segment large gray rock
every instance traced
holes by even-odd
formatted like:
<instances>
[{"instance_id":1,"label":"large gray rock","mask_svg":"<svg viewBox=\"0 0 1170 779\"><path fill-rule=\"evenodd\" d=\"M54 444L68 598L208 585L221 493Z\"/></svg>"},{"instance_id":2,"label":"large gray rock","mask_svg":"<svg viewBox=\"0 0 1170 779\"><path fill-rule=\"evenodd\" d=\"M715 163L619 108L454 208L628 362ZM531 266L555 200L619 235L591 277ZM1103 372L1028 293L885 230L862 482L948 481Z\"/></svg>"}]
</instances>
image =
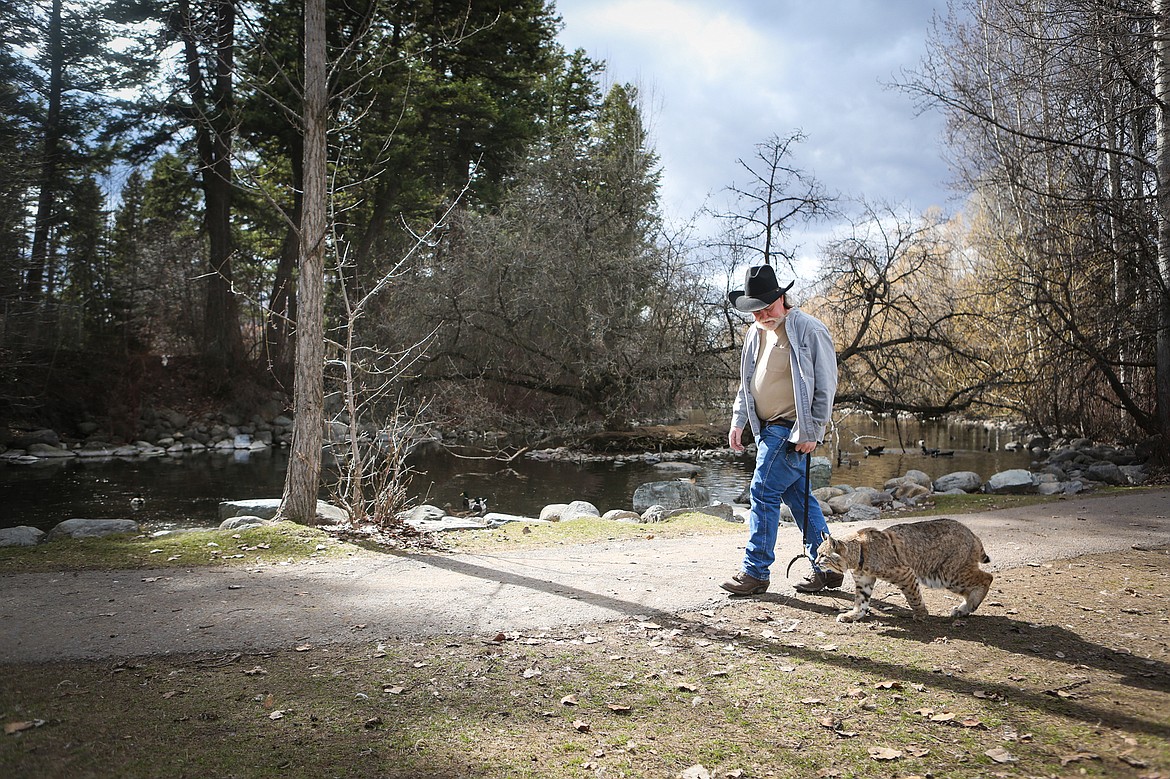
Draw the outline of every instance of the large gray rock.
<instances>
[{"instance_id":1,"label":"large gray rock","mask_svg":"<svg viewBox=\"0 0 1170 779\"><path fill-rule=\"evenodd\" d=\"M967 493L977 492L982 485L982 480L978 473L967 471L959 471L944 475L935 480L932 485L935 492L950 492L956 490L960 490Z\"/></svg>"},{"instance_id":2,"label":"large gray rock","mask_svg":"<svg viewBox=\"0 0 1170 779\"><path fill-rule=\"evenodd\" d=\"M636 524L641 522L641 516L637 513L629 510L621 509L613 509L602 515L602 520L623 522Z\"/></svg>"},{"instance_id":3,"label":"large gray rock","mask_svg":"<svg viewBox=\"0 0 1170 779\"><path fill-rule=\"evenodd\" d=\"M553 524L550 521L527 517L519 515L514 515L497 512L488 512L483 516L482 521L494 527L499 527L508 524L543 525Z\"/></svg>"},{"instance_id":4,"label":"large gray rock","mask_svg":"<svg viewBox=\"0 0 1170 779\"><path fill-rule=\"evenodd\" d=\"M930 487L911 482L905 482L893 490L893 495L896 500L903 502L909 502L914 500L931 494Z\"/></svg>"},{"instance_id":5,"label":"large gray rock","mask_svg":"<svg viewBox=\"0 0 1170 779\"><path fill-rule=\"evenodd\" d=\"M560 521L570 521L578 519L600 518L601 514L599 510L592 504L586 501L573 501L567 505L560 515Z\"/></svg>"},{"instance_id":6,"label":"large gray rock","mask_svg":"<svg viewBox=\"0 0 1170 779\"><path fill-rule=\"evenodd\" d=\"M60 442L58 434L54 431L50 429L42 429L31 431L23 431L15 434L8 440L7 445L12 448L23 449L27 449L35 444L44 444L52 446L57 446Z\"/></svg>"},{"instance_id":7,"label":"large gray rock","mask_svg":"<svg viewBox=\"0 0 1170 779\"><path fill-rule=\"evenodd\" d=\"M493 527L487 523L477 518L460 518L447 516L441 519L433 520L421 519L412 521L408 520L407 523L421 532L445 532L463 530L481 530Z\"/></svg>"},{"instance_id":8,"label":"large gray rock","mask_svg":"<svg viewBox=\"0 0 1170 779\"><path fill-rule=\"evenodd\" d=\"M1084 476L1092 480L1106 483L1111 485L1118 486L1126 485L1130 482L1118 465L1112 462L1105 461L1095 463L1087 468L1084 472Z\"/></svg>"},{"instance_id":9,"label":"large gray rock","mask_svg":"<svg viewBox=\"0 0 1170 779\"><path fill-rule=\"evenodd\" d=\"M668 520L669 510L661 505L654 505L647 508L641 515L642 522L648 524L662 522Z\"/></svg>"},{"instance_id":10,"label":"large gray rock","mask_svg":"<svg viewBox=\"0 0 1170 779\"><path fill-rule=\"evenodd\" d=\"M675 509L667 513L667 519L690 513L698 513L707 515L724 521L733 522L739 521L735 516L733 507L729 504L719 503L700 507Z\"/></svg>"},{"instance_id":11,"label":"large gray rock","mask_svg":"<svg viewBox=\"0 0 1170 779\"><path fill-rule=\"evenodd\" d=\"M811 458L810 479L811 484L810 489L817 489L829 486L832 480L832 463L828 457L815 456Z\"/></svg>"},{"instance_id":12,"label":"large gray rock","mask_svg":"<svg viewBox=\"0 0 1170 779\"><path fill-rule=\"evenodd\" d=\"M881 517L881 512L879 508L860 504L855 504L849 508L848 512L841 516L835 516L833 521L856 522L870 522L875 521Z\"/></svg>"},{"instance_id":13,"label":"large gray rock","mask_svg":"<svg viewBox=\"0 0 1170 779\"><path fill-rule=\"evenodd\" d=\"M219 530L237 530L263 526L267 522L258 516L246 515L242 515L225 519L218 527Z\"/></svg>"},{"instance_id":14,"label":"large gray rock","mask_svg":"<svg viewBox=\"0 0 1170 779\"><path fill-rule=\"evenodd\" d=\"M556 522L561 520L563 514L568 507L569 504L559 503L546 505L542 510L539 518L545 521Z\"/></svg>"},{"instance_id":15,"label":"large gray rock","mask_svg":"<svg viewBox=\"0 0 1170 779\"><path fill-rule=\"evenodd\" d=\"M218 510L220 521L237 516L255 516L268 520L274 519L280 507L281 499L256 499L220 502ZM318 501L316 514L318 521L328 524L336 524L348 521L348 513L342 509L322 501Z\"/></svg>"},{"instance_id":16,"label":"large gray rock","mask_svg":"<svg viewBox=\"0 0 1170 779\"><path fill-rule=\"evenodd\" d=\"M29 455L41 458L71 458L76 456L76 453L70 450L48 444L35 443L28 446L26 450Z\"/></svg>"},{"instance_id":17,"label":"large gray rock","mask_svg":"<svg viewBox=\"0 0 1170 779\"><path fill-rule=\"evenodd\" d=\"M1036 492L1036 486L1031 473L1025 469L1012 469L1000 472L992 476L984 487L986 492L996 494L1030 494Z\"/></svg>"},{"instance_id":18,"label":"large gray rock","mask_svg":"<svg viewBox=\"0 0 1170 779\"><path fill-rule=\"evenodd\" d=\"M132 533L139 533L139 524L130 519L98 519L72 518L59 523L50 530L46 540L50 541L65 537L72 538L96 538L115 534Z\"/></svg>"},{"instance_id":19,"label":"large gray rock","mask_svg":"<svg viewBox=\"0 0 1170 779\"><path fill-rule=\"evenodd\" d=\"M637 488L633 496L633 511L644 512L651 506L660 505L667 509L688 508L706 506L711 502L708 489L688 481L673 480L644 483Z\"/></svg>"},{"instance_id":20,"label":"large gray rock","mask_svg":"<svg viewBox=\"0 0 1170 779\"><path fill-rule=\"evenodd\" d=\"M930 476L921 470L913 469L908 470L903 478L905 482L917 484L928 488L932 488L932 481Z\"/></svg>"},{"instance_id":21,"label":"large gray rock","mask_svg":"<svg viewBox=\"0 0 1170 779\"><path fill-rule=\"evenodd\" d=\"M0 547L9 546L34 546L41 542L45 536L44 532L37 528L29 526L19 526L0 529Z\"/></svg>"}]
</instances>

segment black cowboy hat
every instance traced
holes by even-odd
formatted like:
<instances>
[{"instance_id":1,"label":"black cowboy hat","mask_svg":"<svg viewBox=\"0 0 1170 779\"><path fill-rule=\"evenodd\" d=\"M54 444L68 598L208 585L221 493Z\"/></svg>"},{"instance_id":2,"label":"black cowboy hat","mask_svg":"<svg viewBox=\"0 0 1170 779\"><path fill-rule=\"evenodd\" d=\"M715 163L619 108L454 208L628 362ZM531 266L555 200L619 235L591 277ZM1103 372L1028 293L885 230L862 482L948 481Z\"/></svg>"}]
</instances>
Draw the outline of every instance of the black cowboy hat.
<instances>
[{"instance_id":1,"label":"black cowboy hat","mask_svg":"<svg viewBox=\"0 0 1170 779\"><path fill-rule=\"evenodd\" d=\"M795 281L781 288L777 280L774 269L769 265L749 267L746 272L743 290L730 291L727 298L737 310L746 313L762 310L770 305L783 295L794 285Z\"/></svg>"}]
</instances>

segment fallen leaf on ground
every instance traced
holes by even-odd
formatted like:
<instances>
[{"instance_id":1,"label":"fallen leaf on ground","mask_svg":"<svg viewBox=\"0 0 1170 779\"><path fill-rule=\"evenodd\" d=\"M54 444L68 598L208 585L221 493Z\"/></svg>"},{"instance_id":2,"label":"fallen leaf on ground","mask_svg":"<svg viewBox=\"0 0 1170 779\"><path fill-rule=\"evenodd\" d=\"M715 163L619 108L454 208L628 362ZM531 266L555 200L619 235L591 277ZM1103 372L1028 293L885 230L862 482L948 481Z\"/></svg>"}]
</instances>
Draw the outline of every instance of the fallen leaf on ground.
<instances>
[{"instance_id":1,"label":"fallen leaf on ground","mask_svg":"<svg viewBox=\"0 0 1170 779\"><path fill-rule=\"evenodd\" d=\"M523 675L524 679L528 679L541 676L542 672L538 669L534 668L529 668L524 670Z\"/></svg>"},{"instance_id":2,"label":"fallen leaf on ground","mask_svg":"<svg viewBox=\"0 0 1170 779\"><path fill-rule=\"evenodd\" d=\"M626 714L631 712L632 710L630 706L621 704L607 704L608 708L615 713L620 714Z\"/></svg>"},{"instance_id":3,"label":"fallen leaf on ground","mask_svg":"<svg viewBox=\"0 0 1170 779\"><path fill-rule=\"evenodd\" d=\"M1013 756L1010 752L1000 747L996 747L986 751L985 754L994 761L998 763L1008 763L1017 761L1017 758Z\"/></svg>"},{"instance_id":4,"label":"fallen leaf on ground","mask_svg":"<svg viewBox=\"0 0 1170 779\"><path fill-rule=\"evenodd\" d=\"M904 753L900 750L884 747L869 747L868 752L870 757L875 760L887 761L899 759Z\"/></svg>"},{"instance_id":5,"label":"fallen leaf on ground","mask_svg":"<svg viewBox=\"0 0 1170 779\"><path fill-rule=\"evenodd\" d=\"M710 773L703 765L697 764L686 769L678 775L679 779L710 779Z\"/></svg>"},{"instance_id":6,"label":"fallen leaf on ground","mask_svg":"<svg viewBox=\"0 0 1170 779\"><path fill-rule=\"evenodd\" d=\"M295 647L295 651L300 652L310 651L312 648L312 646L308 644L303 644Z\"/></svg>"},{"instance_id":7,"label":"fallen leaf on ground","mask_svg":"<svg viewBox=\"0 0 1170 779\"><path fill-rule=\"evenodd\" d=\"M1093 753L1083 752L1071 753L1073 754L1064 755L1060 757L1060 763L1062 767L1069 765L1071 763L1089 760L1100 760L1099 755Z\"/></svg>"},{"instance_id":8,"label":"fallen leaf on ground","mask_svg":"<svg viewBox=\"0 0 1170 779\"><path fill-rule=\"evenodd\" d=\"M1121 761L1135 768L1146 768L1148 765L1147 761L1134 757L1128 753L1122 753L1117 756Z\"/></svg>"},{"instance_id":9,"label":"fallen leaf on ground","mask_svg":"<svg viewBox=\"0 0 1170 779\"><path fill-rule=\"evenodd\" d=\"M396 695L401 694L404 690L404 688L400 686L389 686L383 688L383 692L389 694Z\"/></svg>"},{"instance_id":10,"label":"fallen leaf on ground","mask_svg":"<svg viewBox=\"0 0 1170 779\"><path fill-rule=\"evenodd\" d=\"M6 723L4 727L5 734L9 735L14 734L41 726L45 724L45 720L34 720L30 721L23 721Z\"/></svg>"},{"instance_id":11,"label":"fallen leaf on ground","mask_svg":"<svg viewBox=\"0 0 1170 779\"><path fill-rule=\"evenodd\" d=\"M248 670L244 670L243 673L250 676L261 675L265 675L268 673L261 666L256 666Z\"/></svg>"},{"instance_id":12,"label":"fallen leaf on ground","mask_svg":"<svg viewBox=\"0 0 1170 779\"><path fill-rule=\"evenodd\" d=\"M284 717L284 710L274 710L267 716L271 720L278 720Z\"/></svg>"},{"instance_id":13,"label":"fallen leaf on ground","mask_svg":"<svg viewBox=\"0 0 1170 779\"><path fill-rule=\"evenodd\" d=\"M575 695L569 694L571 695L567 695L560 700L561 704L567 706L574 706L578 705L578 700Z\"/></svg>"},{"instance_id":14,"label":"fallen leaf on ground","mask_svg":"<svg viewBox=\"0 0 1170 779\"><path fill-rule=\"evenodd\" d=\"M881 689L902 689L903 687L902 683L897 681L883 681L876 684L874 688Z\"/></svg>"},{"instance_id":15,"label":"fallen leaf on ground","mask_svg":"<svg viewBox=\"0 0 1170 779\"><path fill-rule=\"evenodd\" d=\"M576 731L584 733L590 732L591 728L589 724L582 720L577 720L573 722L573 727Z\"/></svg>"}]
</instances>

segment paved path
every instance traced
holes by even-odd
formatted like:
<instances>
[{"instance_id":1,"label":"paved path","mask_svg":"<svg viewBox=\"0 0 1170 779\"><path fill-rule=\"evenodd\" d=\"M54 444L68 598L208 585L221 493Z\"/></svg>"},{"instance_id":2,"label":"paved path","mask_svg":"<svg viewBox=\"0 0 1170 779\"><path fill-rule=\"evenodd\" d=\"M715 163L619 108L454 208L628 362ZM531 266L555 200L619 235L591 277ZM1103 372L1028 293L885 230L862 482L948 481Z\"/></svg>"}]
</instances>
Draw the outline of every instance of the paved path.
<instances>
[{"instance_id":1,"label":"paved path","mask_svg":"<svg viewBox=\"0 0 1170 779\"><path fill-rule=\"evenodd\" d=\"M727 602L717 584L738 568L747 531L743 534L631 540L490 554L398 553L254 568L206 568L0 576L0 662L115 658L174 652L257 651L347 641L374 641L387 637L556 630L592 622L711 608ZM1170 543L1170 489L1163 488L1110 497L1073 498L1032 507L965 515L960 518L982 538L995 570L1088 554ZM790 526L781 529L777 554L784 562L799 552L799 534ZM769 598L793 594L778 570ZM872 523L884 527L899 520Z\"/></svg>"}]
</instances>

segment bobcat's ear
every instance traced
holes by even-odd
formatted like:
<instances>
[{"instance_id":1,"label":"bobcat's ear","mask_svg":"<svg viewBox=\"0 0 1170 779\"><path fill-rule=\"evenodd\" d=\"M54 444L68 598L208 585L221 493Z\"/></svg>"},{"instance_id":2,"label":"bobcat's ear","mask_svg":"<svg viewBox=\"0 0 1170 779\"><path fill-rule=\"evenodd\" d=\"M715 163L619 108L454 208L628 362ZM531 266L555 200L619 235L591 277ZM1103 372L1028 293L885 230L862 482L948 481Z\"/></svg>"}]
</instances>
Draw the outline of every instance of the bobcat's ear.
<instances>
[{"instance_id":1,"label":"bobcat's ear","mask_svg":"<svg viewBox=\"0 0 1170 779\"><path fill-rule=\"evenodd\" d=\"M821 537L821 542L823 542L830 539L831 537L829 533L827 532L823 532L822 530Z\"/></svg>"}]
</instances>

